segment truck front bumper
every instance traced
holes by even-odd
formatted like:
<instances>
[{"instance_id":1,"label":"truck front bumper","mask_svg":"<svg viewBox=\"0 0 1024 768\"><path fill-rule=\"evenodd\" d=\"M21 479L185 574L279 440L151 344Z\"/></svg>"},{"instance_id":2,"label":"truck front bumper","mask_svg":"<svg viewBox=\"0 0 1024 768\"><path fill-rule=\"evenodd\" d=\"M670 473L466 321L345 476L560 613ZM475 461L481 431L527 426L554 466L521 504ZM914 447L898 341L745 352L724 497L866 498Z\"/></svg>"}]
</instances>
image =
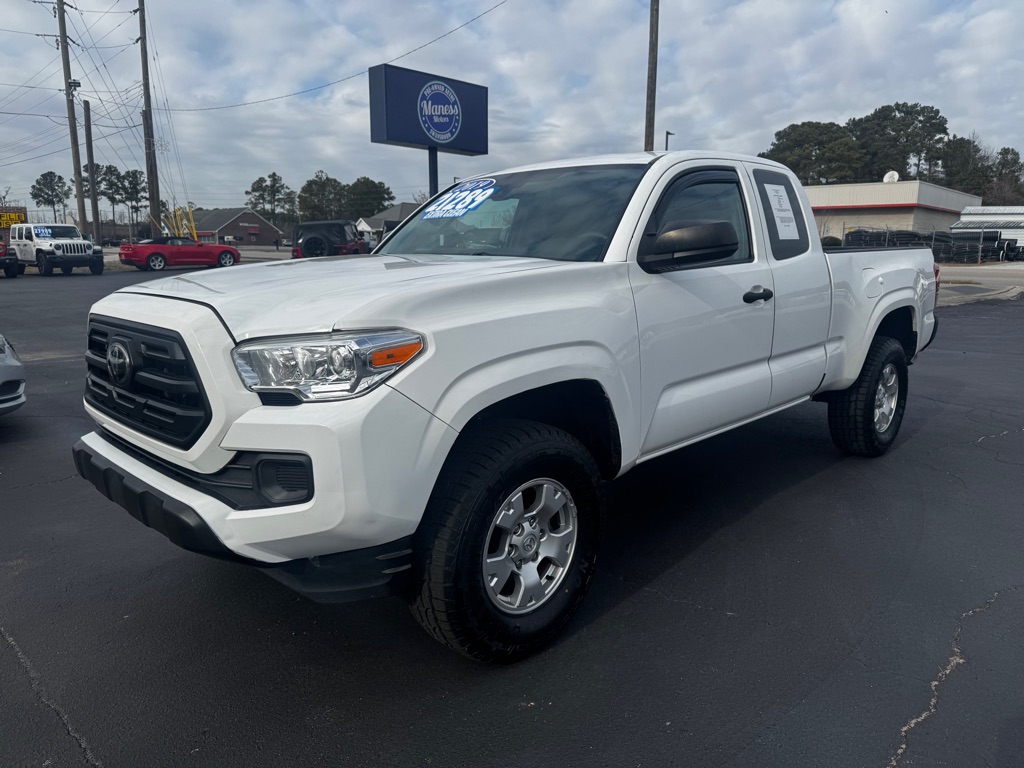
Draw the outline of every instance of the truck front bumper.
<instances>
[{"instance_id":1,"label":"truck front bumper","mask_svg":"<svg viewBox=\"0 0 1024 768\"><path fill-rule=\"evenodd\" d=\"M208 556L261 568L268 574L298 592L319 602L343 602L403 593L412 564L412 535L380 545L344 552L270 563L243 556L229 549L217 536L196 509L167 491L167 487L160 488L133 474L114 461L120 452L125 459L130 455L122 452L115 443L102 435L92 432L73 446L73 457L79 474L94 485L102 494L128 511L130 515L184 549Z\"/></svg>"},{"instance_id":2,"label":"truck front bumper","mask_svg":"<svg viewBox=\"0 0 1024 768\"><path fill-rule=\"evenodd\" d=\"M87 253L88 254L70 254L52 251L46 251L45 255L50 264L55 267L84 267L103 262L103 258L102 254Z\"/></svg>"}]
</instances>

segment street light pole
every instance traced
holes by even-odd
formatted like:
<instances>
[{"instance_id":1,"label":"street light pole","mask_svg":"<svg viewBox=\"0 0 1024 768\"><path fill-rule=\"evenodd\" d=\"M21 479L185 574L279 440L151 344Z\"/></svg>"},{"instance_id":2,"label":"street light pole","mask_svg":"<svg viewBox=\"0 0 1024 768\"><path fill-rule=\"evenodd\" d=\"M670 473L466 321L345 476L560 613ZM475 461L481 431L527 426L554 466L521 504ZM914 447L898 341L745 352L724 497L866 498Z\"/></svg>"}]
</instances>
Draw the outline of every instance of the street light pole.
<instances>
[{"instance_id":1,"label":"street light pole","mask_svg":"<svg viewBox=\"0 0 1024 768\"><path fill-rule=\"evenodd\" d=\"M653 151L654 143L654 127L658 45L659 0L650 0L650 19L648 69L646 101L645 140L644 151Z\"/></svg>"},{"instance_id":2,"label":"street light pole","mask_svg":"<svg viewBox=\"0 0 1024 768\"><path fill-rule=\"evenodd\" d=\"M668 148L669 142L669 137L676 135L672 132L666 130L665 135L665 150L667 153L669 146Z\"/></svg>"}]
</instances>

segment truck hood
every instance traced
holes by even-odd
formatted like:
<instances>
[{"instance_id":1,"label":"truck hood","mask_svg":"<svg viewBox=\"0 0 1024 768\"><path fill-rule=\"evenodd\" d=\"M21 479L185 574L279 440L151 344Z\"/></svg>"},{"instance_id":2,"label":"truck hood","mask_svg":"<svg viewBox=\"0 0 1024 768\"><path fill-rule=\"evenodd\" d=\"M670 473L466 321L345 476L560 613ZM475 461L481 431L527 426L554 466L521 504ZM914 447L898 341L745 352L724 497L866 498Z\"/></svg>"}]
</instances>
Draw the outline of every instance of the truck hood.
<instances>
[{"instance_id":1,"label":"truck hood","mask_svg":"<svg viewBox=\"0 0 1024 768\"><path fill-rule=\"evenodd\" d=\"M183 274L121 289L118 293L136 293L204 304L215 310L238 342L249 338L404 325L411 309L428 297L439 299L455 288L462 291L472 284L480 287L497 280L506 280L510 274L556 269L568 263L537 259L476 256L421 255L409 256L375 255L350 255L307 260L279 261Z\"/></svg>"}]
</instances>

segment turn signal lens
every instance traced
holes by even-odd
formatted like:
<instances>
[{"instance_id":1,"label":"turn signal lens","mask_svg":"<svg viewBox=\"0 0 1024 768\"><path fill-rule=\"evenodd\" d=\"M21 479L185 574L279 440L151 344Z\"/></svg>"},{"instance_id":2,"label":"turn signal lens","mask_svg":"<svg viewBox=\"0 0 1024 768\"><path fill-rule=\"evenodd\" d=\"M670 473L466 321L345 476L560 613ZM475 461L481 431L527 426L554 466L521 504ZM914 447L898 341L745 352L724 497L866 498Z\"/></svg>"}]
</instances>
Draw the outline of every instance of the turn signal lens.
<instances>
[{"instance_id":1,"label":"turn signal lens","mask_svg":"<svg viewBox=\"0 0 1024 768\"><path fill-rule=\"evenodd\" d=\"M377 368L381 368L399 365L409 361L413 357L422 349L423 345L421 341L411 343L391 348L381 349L373 352L371 356L371 365Z\"/></svg>"}]
</instances>

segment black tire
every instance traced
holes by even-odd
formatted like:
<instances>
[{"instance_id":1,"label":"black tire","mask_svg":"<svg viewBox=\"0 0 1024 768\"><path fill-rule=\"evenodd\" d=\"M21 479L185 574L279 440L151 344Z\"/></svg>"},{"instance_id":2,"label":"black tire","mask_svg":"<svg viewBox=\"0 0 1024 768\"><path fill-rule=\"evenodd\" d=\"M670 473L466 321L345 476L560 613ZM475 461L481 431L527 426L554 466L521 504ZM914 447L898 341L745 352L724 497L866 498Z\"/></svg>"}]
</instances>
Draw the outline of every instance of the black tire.
<instances>
[{"instance_id":1,"label":"black tire","mask_svg":"<svg viewBox=\"0 0 1024 768\"><path fill-rule=\"evenodd\" d=\"M22 263L19 263L17 270L18 270L18 275L23 275L25 272L26 265Z\"/></svg>"},{"instance_id":2,"label":"black tire","mask_svg":"<svg viewBox=\"0 0 1024 768\"><path fill-rule=\"evenodd\" d=\"M235 262L235 258L233 253L229 251L223 251L218 255L217 264L218 267L225 267L232 266Z\"/></svg>"},{"instance_id":3,"label":"black tire","mask_svg":"<svg viewBox=\"0 0 1024 768\"><path fill-rule=\"evenodd\" d=\"M65 265L60 267L62 274L67 275L72 274L74 267Z\"/></svg>"},{"instance_id":4,"label":"black tire","mask_svg":"<svg viewBox=\"0 0 1024 768\"><path fill-rule=\"evenodd\" d=\"M487 423L464 435L454 449L432 493L417 539L412 610L418 621L434 638L464 655L480 661L512 661L532 653L551 641L578 608L593 577L604 505L604 487L596 463L585 447L571 434L536 422L507 420ZM485 582L483 559L494 544L494 525L499 511L514 492L534 480L553 481L567 490L574 508L572 554L562 573L553 578L536 608L524 607L514 614L500 608ZM541 545L536 542L527 551L540 552ZM537 570L548 561L542 558ZM504 553L505 542L497 550Z\"/></svg>"},{"instance_id":5,"label":"black tire","mask_svg":"<svg viewBox=\"0 0 1024 768\"><path fill-rule=\"evenodd\" d=\"M21 273L21 270L18 265L13 265L11 266L5 266L3 271L6 278L11 279L18 277Z\"/></svg>"},{"instance_id":6,"label":"black tire","mask_svg":"<svg viewBox=\"0 0 1024 768\"><path fill-rule=\"evenodd\" d=\"M37 254L37 259L36 263L39 273L44 276L51 276L53 273L53 266L45 254Z\"/></svg>"},{"instance_id":7,"label":"black tire","mask_svg":"<svg viewBox=\"0 0 1024 768\"><path fill-rule=\"evenodd\" d=\"M91 264L89 268L92 275L102 275L104 271L104 261L98 261Z\"/></svg>"},{"instance_id":8,"label":"black tire","mask_svg":"<svg viewBox=\"0 0 1024 768\"><path fill-rule=\"evenodd\" d=\"M302 252L304 257L311 258L326 256L328 252L327 244L325 240L318 236L313 236L306 239L302 246Z\"/></svg>"},{"instance_id":9,"label":"black tire","mask_svg":"<svg viewBox=\"0 0 1024 768\"><path fill-rule=\"evenodd\" d=\"M161 254L153 253L147 259L146 266L147 270L154 271L160 271L164 269L166 265L166 258Z\"/></svg>"},{"instance_id":10,"label":"black tire","mask_svg":"<svg viewBox=\"0 0 1024 768\"><path fill-rule=\"evenodd\" d=\"M828 401L828 417L831 436L835 445L845 452L866 457L877 457L886 452L897 436L904 414L908 390L908 371L905 352L898 340L880 335L873 340L859 377L848 389L833 394ZM879 416L878 406L890 366L896 377L897 390L890 420L886 426L880 429L877 420ZM885 408L881 418L885 420Z\"/></svg>"}]
</instances>

